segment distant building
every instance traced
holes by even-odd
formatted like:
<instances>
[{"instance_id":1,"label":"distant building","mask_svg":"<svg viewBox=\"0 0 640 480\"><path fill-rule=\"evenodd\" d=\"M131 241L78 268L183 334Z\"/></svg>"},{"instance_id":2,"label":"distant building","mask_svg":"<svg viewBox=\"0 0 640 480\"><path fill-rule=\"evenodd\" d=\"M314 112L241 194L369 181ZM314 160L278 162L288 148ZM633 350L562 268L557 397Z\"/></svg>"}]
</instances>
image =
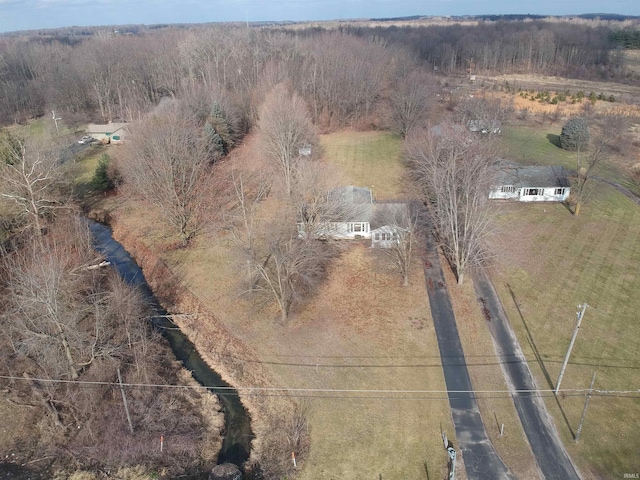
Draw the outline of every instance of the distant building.
<instances>
[{"instance_id":1,"label":"distant building","mask_svg":"<svg viewBox=\"0 0 640 480\"><path fill-rule=\"evenodd\" d=\"M502 163L499 167L494 183L488 197L492 199L509 199L527 202L552 201L563 202L568 199L570 192L570 185L566 169L561 166L522 166L510 163Z\"/></svg>"},{"instance_id":2,"label":"distant building","mask_svg":"<svg viewBox=\"0 0 640 480\"><path fill-rule=\"evenodd\" d=\"M106 124L89 124L86 130L86 134L103 143L119 144L123 142L128 133L128 123L110 123Z\"/></svg>"}]
</instances>

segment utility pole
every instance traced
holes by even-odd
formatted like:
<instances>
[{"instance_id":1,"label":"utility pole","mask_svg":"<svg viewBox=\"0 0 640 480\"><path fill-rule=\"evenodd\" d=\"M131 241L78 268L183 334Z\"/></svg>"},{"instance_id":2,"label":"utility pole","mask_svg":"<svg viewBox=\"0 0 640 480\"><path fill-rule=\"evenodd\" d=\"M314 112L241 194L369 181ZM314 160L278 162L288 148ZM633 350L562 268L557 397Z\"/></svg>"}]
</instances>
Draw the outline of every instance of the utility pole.
<instances>
[{"instance_id":1,"label":"utility pole","mask_svg":"<svg viewBox=\"0 0 640 480\"><path fill-rule=\"evenodd\" d=\"M124 388L120 371L119 367L117 370L118 379L120 386L123 402L128 422L130 431L133 435L134 431L134 430L126 398Z\"/></svg>"},{"instance_id":2,"label":"utility pole","mask_svg":"<svg viewBox=\"0 0 640 480\"><path fill-rule=\"evenodd\" d=\"M589 306L585 303L577 307L581 309L577 314L577 323L564 360L560 371L558 379L556 383L555 394L557 395L560 388L561 382L568 363L571 352L573 347L585 312L587 307Z\"/></svg>"},{"instance_id":3,"label":"utility pole","mask_svg":"<svg viewBox=\"0 0 640 480\"><path fill-rule=\"evenodd\" d=\"M584 420L585 420L588 404L592 393L595 380L596 376L596 372L594 372L593 375L588 394L586 396L585 403L579 424L575 437L575 442L577 443L579 439Z\"/></svg>"}]
</instances>

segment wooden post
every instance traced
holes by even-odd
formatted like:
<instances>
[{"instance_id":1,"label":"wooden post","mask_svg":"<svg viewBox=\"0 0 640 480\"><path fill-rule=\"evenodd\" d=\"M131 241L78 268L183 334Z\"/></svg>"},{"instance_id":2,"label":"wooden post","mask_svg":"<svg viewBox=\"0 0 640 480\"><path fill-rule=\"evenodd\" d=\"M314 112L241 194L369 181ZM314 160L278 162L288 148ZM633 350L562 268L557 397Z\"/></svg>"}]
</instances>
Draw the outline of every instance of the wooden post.
<instances>
[{"instance_id":1,"label":"wooden post","mask_svg":"<svg viewBox=\"0 0 640 480\"><path fill-rule=\"evenodd\" d=\"M500 432L500 436L503 436L504 428L504 423L501 424Z\"/></svg>"},{"instance_id":2,"label":"wooden post","mask_svg":"<svg viewBox=\"0 0 640 480\"><path fill-rule=\"evenodd\" d=\"M134 430L127 402L123 384L120 370L118 367L117 372L117 373L121 391L124 406L129 426L130 431L133 435L134 431Z\"/></svg>"},{"instance_id":3,"label":"wooden post","mask_svg":"<svg viewBox=\"0 0 640 480\"><path fill-rule=\"evenodd\" d=\"M585 303L577 307L581 309L577 314L577 322L565 357L561 368L554 393L557 395L559 391L562 380L574 345L576 340L577 335L579 331L584 314L588 305L585 301Z\"/></svg>"},{"instance_id":4,"label":"wooden post","mask_svg":"<svg viewBox=\"0 0 640 480\"><path fill-rule=\"evenodd\" d=\"M295 454L296 453L292 452L292 459L294 468L297 468L296 460L295 458Z\"/></svg>"},{"instance_id":5,"label":"wooden post","mask_svg":"<svg viewBox=\"0 0 640 480\"><path fill-rule=\"evenodd\" d=\"M586 415L588 405L593 388L594 382L595 382L596 372L594 372L590 386L589 391L586 396L585 402L583 410L578 428L576 432L575 439L576 444L579 439L580 435Z\"/></svg>"},{"instance_id":6,"label":"wooden post","mask_svg":"<svg viewBox=\"0 0 640 480\"><path fill-rule=\"evenodd\" d=\"M161 435L160 440L160 452L163 452L163 449L164 437L165 436Z\"/></svg>"}]
</instances>

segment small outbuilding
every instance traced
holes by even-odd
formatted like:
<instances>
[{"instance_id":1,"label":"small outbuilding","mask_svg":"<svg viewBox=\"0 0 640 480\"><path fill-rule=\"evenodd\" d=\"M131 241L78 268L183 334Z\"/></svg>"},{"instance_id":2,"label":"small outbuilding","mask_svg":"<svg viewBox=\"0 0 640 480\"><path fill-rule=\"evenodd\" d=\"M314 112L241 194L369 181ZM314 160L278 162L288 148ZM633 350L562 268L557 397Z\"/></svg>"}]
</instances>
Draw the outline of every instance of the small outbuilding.
<instances>
[{"instance_id":1,"label":"small outbuilding","mask_svg":"<svg viewBox=\"0 0 640 480\"><path fill-rule=\"evenodd\" d=\"M568 199L570 192L570 183L566 169L561 166L522 166L510 163L503 163L498 168L493 187L489 193L489 198L496 199L516 200L526 202L554 201L563 202Z\"/></svg>"}]
</instances>

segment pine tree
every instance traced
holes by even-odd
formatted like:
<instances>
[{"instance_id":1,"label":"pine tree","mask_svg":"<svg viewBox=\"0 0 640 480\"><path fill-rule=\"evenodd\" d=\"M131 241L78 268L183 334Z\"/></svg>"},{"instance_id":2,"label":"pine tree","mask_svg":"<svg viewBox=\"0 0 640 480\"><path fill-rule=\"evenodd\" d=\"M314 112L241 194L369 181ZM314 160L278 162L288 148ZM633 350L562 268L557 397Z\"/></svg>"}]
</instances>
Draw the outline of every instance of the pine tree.
<instances>
[{"instance_id":1,"label":"pine tree","mask_svg":"<svg viewBox=\"0 0 640 480\"><path fill-rule=\"evenodd\" d=\"M563 127L560 137L560 145L562 149L574 151L586 149L589 143L589 129L587 121L581 117L571 117Z\"/></svg>"},{"instance_id":2,"label":"pine tree","mask_svg":"<svg viewBox=\"0 0 640 480\"><path fill-rule=\"evenodd\" d=\"M107 154L103 154L99 160L93 177L91 181L91 184L94 189L98 191L105 191L113 189L115 186L113 181L110 177L109 172L109 167L110 159Z\"/></svg>"}]
</instances>

